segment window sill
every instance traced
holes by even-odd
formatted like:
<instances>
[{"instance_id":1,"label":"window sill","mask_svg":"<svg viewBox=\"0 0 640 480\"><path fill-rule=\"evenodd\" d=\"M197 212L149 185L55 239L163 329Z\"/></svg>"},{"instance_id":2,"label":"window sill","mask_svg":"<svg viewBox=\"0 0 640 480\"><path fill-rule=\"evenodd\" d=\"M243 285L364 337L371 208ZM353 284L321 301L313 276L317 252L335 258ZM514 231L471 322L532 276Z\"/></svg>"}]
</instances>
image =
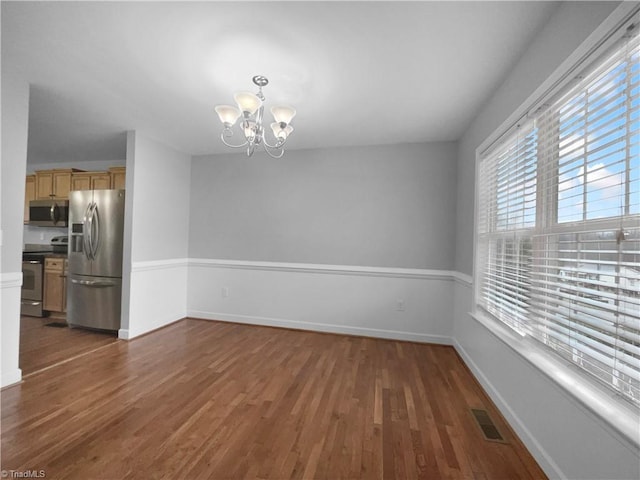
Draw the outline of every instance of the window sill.
<instances>
[{"instance_id":1,"label":"window sill","mask_svg":"<svg viewBox=\"0 0 640 480\"><path fill-rule=\"evenodd\" d=\"M572 401L584 407L607 428L621 440L636 451L640 446L640 410L605 387L590 379L575 366L549 355L547 351L535 344L533 340L519 335L486 313L482 312L470 312L471 317L488 329L491 333L525 359L547 377L554 381Z\"/></svg>"}]
</instances>

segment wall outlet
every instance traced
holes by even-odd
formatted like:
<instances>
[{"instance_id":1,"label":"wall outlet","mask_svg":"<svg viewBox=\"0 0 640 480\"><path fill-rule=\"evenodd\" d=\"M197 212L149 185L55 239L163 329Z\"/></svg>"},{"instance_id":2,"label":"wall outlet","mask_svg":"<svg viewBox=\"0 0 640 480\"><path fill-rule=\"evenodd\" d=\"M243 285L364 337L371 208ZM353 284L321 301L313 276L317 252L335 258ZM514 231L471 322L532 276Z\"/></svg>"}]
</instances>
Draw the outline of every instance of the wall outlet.
<instances>
[{"instance_id":1,"label":"wall outlet","mask_svg":"<svg viewBox=\"0 0 640 480\"><path fill-rule=\"evenodd\" d=\"M396 310L399 311L405 311L405 301L401 299L398 299L396 302Z\"/></svg>"},{"instance_id":2,"label":"wall outlet","mask_svg":"<svg viewBox=\"0 0 640 480\"><path fill-rule=\"evenodd\" d=\"M221 295L223 298L227 298L229 295L229 288L227 287L222 287L221 291Z\"/></svg>"}]
</instances>

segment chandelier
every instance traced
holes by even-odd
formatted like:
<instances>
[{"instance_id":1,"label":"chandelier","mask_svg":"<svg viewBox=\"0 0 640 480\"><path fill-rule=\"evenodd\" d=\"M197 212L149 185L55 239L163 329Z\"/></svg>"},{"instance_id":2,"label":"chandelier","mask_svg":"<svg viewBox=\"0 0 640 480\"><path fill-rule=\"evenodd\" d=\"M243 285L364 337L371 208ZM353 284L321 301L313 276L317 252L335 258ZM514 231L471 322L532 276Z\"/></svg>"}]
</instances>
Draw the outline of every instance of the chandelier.
<instances>
[{"instance_id":1,"label":"chandelier","mask_svg":"<svg viewBox=\"0 0 640 480\"><path fill-rule=\"evenodd\" d=\"M220 137L225 145L234 148L246 148L247 156L252 156L257 146L262 145L266 152L273 158L280 158L284 153L284 144L293 130L290 123L296 112L293 108L286 106L271 107L271 112L275 120L270 125L271 129L275 138L275 143L269 144L266 139L263 124L264 103L265 98L261 89L268 84L268 78L258 75L253 77L253 83L259 87L257 94L245 91L235 93L234 98L238 107L227 105L217 105L215 109L224 127ZM242 117L240 128L245 140L241 144L235 145L230 143L226 140L234 135L232 128L240 116Z\"/></svg>"}]
</instances>

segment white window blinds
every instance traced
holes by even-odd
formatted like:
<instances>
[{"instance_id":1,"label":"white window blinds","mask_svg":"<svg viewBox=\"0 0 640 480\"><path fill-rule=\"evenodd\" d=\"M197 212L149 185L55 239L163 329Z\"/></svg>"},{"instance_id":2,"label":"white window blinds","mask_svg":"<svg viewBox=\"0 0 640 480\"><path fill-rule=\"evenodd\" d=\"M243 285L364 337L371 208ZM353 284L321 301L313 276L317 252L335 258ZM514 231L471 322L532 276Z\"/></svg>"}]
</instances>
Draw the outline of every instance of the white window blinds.
<instances>
[{"instance_id":1,"label":"white window blinds","mask_svg":"<svg viewBox=\"0 0 640 480\"><path fill-rule=\"evenodd\" d=\"M478 204L476 266L477 283L476 300L477 305L523 334L531 337L608 385L633 403L640 403L640 44L636 35L592 64L578 80L545 105L544 111L528 124L520 125L516 131L480 158L478 174Z\"/></svg>"},{"instance_id":2,"label":"white window blinds","mask_svg":"<svg viewBox=\"0 0 640 480\"><path fill-rule=\"evenodd\" d=\"M480 288L484 307L493 314L520 332L525 328L530 296L530 277L532 236L536 215L537 163L537 131L532 123L518 128L517 134L481 162L479 176L479 189L486 194L480 196L480 207L478 211L478 241L481 246L478 250L484 270Z\"/></svg>"}]
</instances>

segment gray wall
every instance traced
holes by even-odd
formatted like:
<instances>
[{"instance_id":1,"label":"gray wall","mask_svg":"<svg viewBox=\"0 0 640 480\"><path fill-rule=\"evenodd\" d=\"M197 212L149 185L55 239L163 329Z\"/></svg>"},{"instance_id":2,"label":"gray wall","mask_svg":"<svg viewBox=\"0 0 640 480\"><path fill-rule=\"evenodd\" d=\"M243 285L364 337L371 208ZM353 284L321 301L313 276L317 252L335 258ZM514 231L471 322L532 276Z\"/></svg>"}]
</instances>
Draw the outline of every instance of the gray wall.
<instances>
[{"instance_id":1,"label":"gray wall","mask_svg":"<svg viewBox=\"0 0 640 480\"><path fill-rule=\"evenodd\" d=\"M190 258L206 258L322 264L439 269L452 269L454 257L456 162L456 143L446 142L382 146L287 151L282 159L273 159L260 152L249 158L241 154L194 157L192 162L189 254Z\"/></svg>"}]
</instances>

